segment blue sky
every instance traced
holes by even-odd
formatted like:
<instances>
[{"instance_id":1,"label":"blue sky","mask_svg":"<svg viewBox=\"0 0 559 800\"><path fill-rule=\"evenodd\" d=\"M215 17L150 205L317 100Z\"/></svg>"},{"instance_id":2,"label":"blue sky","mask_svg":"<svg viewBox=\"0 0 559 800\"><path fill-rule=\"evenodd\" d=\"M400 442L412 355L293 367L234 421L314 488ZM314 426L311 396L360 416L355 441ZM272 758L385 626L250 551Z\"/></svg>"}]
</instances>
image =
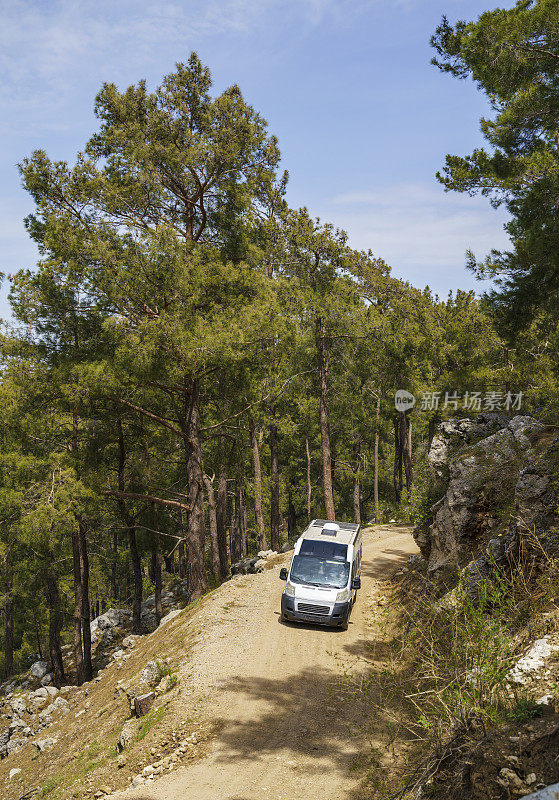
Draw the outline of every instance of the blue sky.
<instances>
[{"instance_id":1,"label":"blue sky","mask_svg":"<svg viewBox=\"0 0 559 800\"><path fill-rule=\"evenodd\" d=\"M153 87L194 49L211 68L217 91L238 82L246 99L269 121L270 130L278 136L285 168L290 172L288 199L292 206L306 205L311 213L346 229L355 248L370 248L391 265L394 275L445 294L450 288L483 288L463 267L467 247L482 255L492 247L506 247L503 212L493 210L485 199L445 193L433 177L448 153L465 154L481 143L478 120L487 109L483 98L472 83L449 78L430 65L429 37L444 13L452 20L473 18L493 4L456 0L172 0L166 3L143 0L0 0L0 62L3 78L0 95L0 270L7 272L34 265L37 256L21 222L33 206L20 185L16 163L36 148L44 148L52 158L72 160L94 129L93 98L104 80L124 87L145 77ZM0 315L8 315L5 286L0 297Z\"/></svg>"}]
</instances>

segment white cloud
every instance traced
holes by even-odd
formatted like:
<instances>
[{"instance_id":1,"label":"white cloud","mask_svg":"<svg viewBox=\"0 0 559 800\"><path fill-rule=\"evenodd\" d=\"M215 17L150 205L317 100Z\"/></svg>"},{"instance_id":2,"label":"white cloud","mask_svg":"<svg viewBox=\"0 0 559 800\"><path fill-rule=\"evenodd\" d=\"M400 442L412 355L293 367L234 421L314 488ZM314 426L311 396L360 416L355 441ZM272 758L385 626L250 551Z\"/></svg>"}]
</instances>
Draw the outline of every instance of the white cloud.
<instances>
[{"instance_id":1,"label":"white cloud","mask_svg":"<svg viewBox=\"0 0 559 800\"><path fill-rule=\"evenodd\" d=\"M503 226L507 218L504 211L493 209L486 199L445 192L437 185L414 183L385 187L381 189L346 192L328 200L321 209L323 216L349 232L351 245L361 249L371 248L375 255L384 259L392 268L395 275L409 280L419 286L428 284L442 295L455 286L486 288L483 284L477 284L472 276L464 270L466 250L471 249L480 259L493 248L507 248L509 241Z\"/></svg>"},{"instance_id":2,"label":"white cloud","mask_svg":"<svg viewBox=\"0 0 559 800\"><path fill-rule=\"evenodd\" d=\"M173 2L142 0L58 0L0 0L0 67L3 78L0 88L0 104L4 107L2 127L14 130L37 118L51 116L49 126L62 127L61 120L55 117L67 106L69 98L86 90L90 95L90 82L97 90L106 64L111 64L111 79L118 81L132 74L146 74L152 65L160 64L162 55L185 58L191 49L197 49L210 39L244 37L270 26L284 28L295 22L312 27L329 14L347 12L349 0L180 0ZM355 13L362 4L354 0Z\"/></svg>"}]
</instances>

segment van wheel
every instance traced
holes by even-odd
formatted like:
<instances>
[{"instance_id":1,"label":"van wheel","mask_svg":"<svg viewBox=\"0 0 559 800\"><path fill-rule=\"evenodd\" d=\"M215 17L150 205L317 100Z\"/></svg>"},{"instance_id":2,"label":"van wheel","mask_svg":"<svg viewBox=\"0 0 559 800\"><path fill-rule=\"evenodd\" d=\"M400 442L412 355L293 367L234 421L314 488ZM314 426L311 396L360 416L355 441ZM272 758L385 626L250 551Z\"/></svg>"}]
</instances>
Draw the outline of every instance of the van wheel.
<instances>
[{"instance_id":1,"label":"van wheel","mask_svg":"<svg viewBox=\"0 0 559 800\"><path fill-rule=\"evenodd\" d=\"M340 630L345 631L347 631L348 630L349 620L344 621L346 622L341 623L340 627L339 625Z\"/></svg>"}]
</instances>

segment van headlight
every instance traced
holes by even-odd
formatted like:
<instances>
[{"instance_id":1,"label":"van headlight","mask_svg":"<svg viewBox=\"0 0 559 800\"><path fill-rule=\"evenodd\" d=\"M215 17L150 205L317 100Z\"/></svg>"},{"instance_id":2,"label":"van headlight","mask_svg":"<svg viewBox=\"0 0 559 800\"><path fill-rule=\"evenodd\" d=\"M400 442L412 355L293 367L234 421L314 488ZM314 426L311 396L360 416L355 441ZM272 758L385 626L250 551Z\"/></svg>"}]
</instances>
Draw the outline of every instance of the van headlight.
<instances>
[{"instance_id":1,"label":"van headlight","mask_svg":"<svg viewBox=\"0 0 559 800\"><path fill-rule=\"evenodd\" d=\"M295 586L289 581L287 581L284 592L287 597L295 597Z\"/></svg>"},{"instance_id":2,"label":"van headlight","mask_svg":"<svg viewBox=\"0 0 559 800\"><path fill-rule=\"evenodd\" d=\"M350 589L346 588L341 591L337 593L336 600L336 602L345 602L349 600L350 598Z\"/></svg>"}]
</instances>

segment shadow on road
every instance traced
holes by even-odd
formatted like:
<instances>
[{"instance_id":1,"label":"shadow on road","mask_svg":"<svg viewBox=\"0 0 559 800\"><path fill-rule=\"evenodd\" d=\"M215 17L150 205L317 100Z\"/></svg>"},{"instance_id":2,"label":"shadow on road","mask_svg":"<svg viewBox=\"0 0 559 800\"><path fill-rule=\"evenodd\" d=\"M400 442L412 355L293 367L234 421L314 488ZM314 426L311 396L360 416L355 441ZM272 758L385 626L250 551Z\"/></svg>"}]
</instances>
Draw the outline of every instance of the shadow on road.
<instances>
[{"instance_id":1,"label":"shadow on road","mask_svg":"<svg viewBox=\"0 0 559 800\"><path fill-rule=\"evenodd\" d=\"M367 756L367 740L374 713L374 730L381 735L393 724L395 710L387 697L386 708L382 711L382 698L377 695L373 698L362 696L342 684L342 674L319 666L315 668L306 668L283 680L237 676L226 682L221 688L224 692L243 696L244 718L224 726L218 737L218 763L229 764L250 760L264 761L279 758L284 769L295 769L298 774L317 775L326 770L339 775L341 784L355 781L355 773L351 775L358 757ZM259 713L249 714L252 703ZM345 648L353 654L357 645ZM380 650L380 642L370 644ZM356 792L355 798L363 796Z\"/></svg>"},{"instance_id":2,"label":"shadow on road","mask_svg":"<svg viewBox=\"0 0 559 800\"><path fill-rule=\"evenodd\" d=\"M401 549L387 549L381 554L377 555L373 561L364 560L362 564L362 575L379 580L390 578L398 567L404 566L410 554L409 550Z\"/></svg>"}]
</instances>

